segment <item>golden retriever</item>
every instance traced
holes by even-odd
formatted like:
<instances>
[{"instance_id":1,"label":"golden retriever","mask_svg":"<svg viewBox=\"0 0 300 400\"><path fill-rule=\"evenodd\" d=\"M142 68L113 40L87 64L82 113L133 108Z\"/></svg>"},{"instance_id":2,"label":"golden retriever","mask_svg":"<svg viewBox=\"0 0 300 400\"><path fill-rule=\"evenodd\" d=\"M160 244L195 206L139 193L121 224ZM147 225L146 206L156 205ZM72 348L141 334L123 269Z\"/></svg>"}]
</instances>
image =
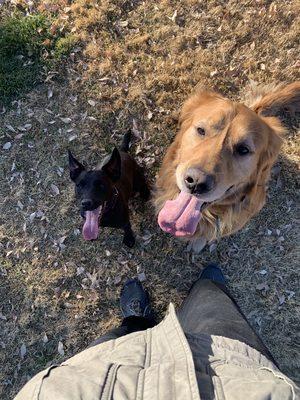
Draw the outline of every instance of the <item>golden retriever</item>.
<instances>
[{"instance_id":1,"label":"golden retriever","mask_svg":"<svg viewBox=\"0 0 300 400\"><path fill-rule=\"evenodd\" d=\"M164 158L156 183L154 201L160 227L165 231L191 241L191 247L198 252L204 247L205 243L233 233L241 229L264 206L266 195L266 185L269 179L271 168L277 157L282 143L281 137L285 130L280 121L276 116L282 112L289 111L295 113L300 111L300 81L285 86L281 85L271 88L269 92L264 90L253 95L248 106L232 101L213 91L199 89L184 103L179 119L180 129Z\"/></svg>"}]
</instances>

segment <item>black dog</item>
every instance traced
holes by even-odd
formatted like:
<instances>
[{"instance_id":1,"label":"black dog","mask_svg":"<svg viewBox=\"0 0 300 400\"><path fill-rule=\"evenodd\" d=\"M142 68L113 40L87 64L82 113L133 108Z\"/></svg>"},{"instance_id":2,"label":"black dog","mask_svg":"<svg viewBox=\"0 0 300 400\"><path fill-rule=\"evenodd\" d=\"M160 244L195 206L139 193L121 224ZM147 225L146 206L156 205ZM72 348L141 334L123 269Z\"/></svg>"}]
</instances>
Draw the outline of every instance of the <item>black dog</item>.
<instances>
[{"instance_id":1,"label":"black dog","mask_svg":"<svg viewBox=\"0 0 300 400\"><path fill-rule=\"evenodd\" d=\"M86 219L83 228L83 235L86 240L90 240L97 239L99 231L99 226L107 227L122 228L124 231L123 243L129 247L133 247L135 242L134 235L131 228L128 205L129 197L130 199L137 191L144 200L148 200L150 192L142 169L128 152L131 138L131 133L129 130L124 136L120 151L115 147L111 155L105 158L99 167L94 170L86 170L82 164L76 160L69 150L69 159L70 177L76 186L76 196L80 203L81 215Z\"/></svg>"}]
</instances>

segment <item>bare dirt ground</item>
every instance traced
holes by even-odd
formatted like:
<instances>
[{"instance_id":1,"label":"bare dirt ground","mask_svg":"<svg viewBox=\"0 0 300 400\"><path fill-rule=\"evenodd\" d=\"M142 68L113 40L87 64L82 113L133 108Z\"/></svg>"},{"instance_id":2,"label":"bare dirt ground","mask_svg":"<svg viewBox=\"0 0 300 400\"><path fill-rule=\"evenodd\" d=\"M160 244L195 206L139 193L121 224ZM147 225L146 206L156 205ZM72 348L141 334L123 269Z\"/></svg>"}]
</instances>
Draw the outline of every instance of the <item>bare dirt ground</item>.
<instances>
[{"instance_id":1,"label":"bare dirt ground","mask_svg":"<svg viewBox=\"0 0 300 400\"><path fill-rule=\"evenodd\" d=\"M168 1L154 2L128 1L79 1L42 2L30 11L57 12L56 27L78 33L79 45L70 56L64 70L49 71L44 82L1 114L0 133L1 146L0 309L0 397L5 400L11 398L31 376L51 363L57 363L83 349L94 339L119 322L118 296L121 285L129 277L140 276L151 293L160 319L171 300L178 306L204 264L213 260L222 264L231 289L241 307L274 355L283 371L293 379L300 380L299 321L299 206L299 178L297 166L299 161L299 137L293 127L288 134L270 186L269 199L261 213L242 231L207 248L199 256L185 252L185 245L160 231L156 223L151 204L144 204L137 198L131 203L133 227L137 237L137 244L131 251L121 246L121 232L103 228L98 242L88 243L83 241L80 231L82 222L74 200L73 186L69 180L67 166L67 149L71 148L77 157L88 165L95 165L120 139L125 129L135 120L139 139L131 150L145 167L149 180L153 182L162 157L176 130L176 112L198 82L215 88L236 99L243 97L245 85L251 80L261 83L299 80L299 12L296 1Z\"/></svg>"}]
</instances>

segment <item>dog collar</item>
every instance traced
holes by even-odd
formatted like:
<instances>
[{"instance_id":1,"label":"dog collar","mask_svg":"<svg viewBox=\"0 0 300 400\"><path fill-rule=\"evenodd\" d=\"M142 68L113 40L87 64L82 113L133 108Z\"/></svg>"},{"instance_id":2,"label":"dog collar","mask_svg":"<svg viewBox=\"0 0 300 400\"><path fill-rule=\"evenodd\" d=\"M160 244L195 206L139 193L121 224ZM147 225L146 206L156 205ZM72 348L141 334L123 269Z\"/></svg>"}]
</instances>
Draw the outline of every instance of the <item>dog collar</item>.
<instances>
[{"instance_id":1,"label":"dog collar","mask_svg":"<svg viewBox=\"0 0 300 400\"><path fill-rule=\"evenodd\" d=\"M118 191L117 187L114 187L113 199L112 200L109 204L108 201L105 206L104 212L106 212L112 210L115 206L117 202L119 194L119 189Z\"/></svg>"}]
</instances>

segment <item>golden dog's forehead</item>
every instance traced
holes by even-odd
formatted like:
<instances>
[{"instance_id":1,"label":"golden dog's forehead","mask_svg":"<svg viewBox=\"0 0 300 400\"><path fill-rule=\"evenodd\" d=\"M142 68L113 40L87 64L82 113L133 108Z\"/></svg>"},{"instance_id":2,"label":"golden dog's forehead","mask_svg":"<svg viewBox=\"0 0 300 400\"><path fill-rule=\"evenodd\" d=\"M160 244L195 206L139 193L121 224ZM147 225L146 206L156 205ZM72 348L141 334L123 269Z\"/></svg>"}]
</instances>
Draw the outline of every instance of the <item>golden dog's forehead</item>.
<instances>
[{"instance_id":1,"label":"golden dog's forehead","mask_svg":"<svg viewBox=\"0 0 300 400\"><path fill-rule=\"evenodd\" d=\"M215 134L223 134L225 133L233 139L243 138L250 135L255 137L259 135L260 132L266 129L266 124L250 109L242 104L236 103L226 99L215 99L202 105L194 112L193 123L196 126L202 126L210 130Z\"/></svg>"},{"instance_id":2,"label":"golden dog's forehead","mask_svg":"<svg viewBox=\"0 0 300 400\"><path fill-rule=\"evenodd\" d=\"M232 119L228 128L228 132L233 141L237 141L244 138L250 137L254 140L259 140L259 138L264 136L265 130L268 129L264 122L257 114L247 107L241 104L236 104L236 114L233 119Z\"/></svg>"},{"instance_id":3,"label":"golden dog's forehead","mask_svg":"<svg viewBox=\"0 0 300 400\"><path fill-rule=\"evenodd\" d=\"M201 104L195 111L193 121L195 123L208 123L211 127L215 127L220 130L224 128L226 125L232 121L236 114L236 107L235 103L231 102L230 100L217 98L206 102Z\"/></svg>"}]
</instances>

